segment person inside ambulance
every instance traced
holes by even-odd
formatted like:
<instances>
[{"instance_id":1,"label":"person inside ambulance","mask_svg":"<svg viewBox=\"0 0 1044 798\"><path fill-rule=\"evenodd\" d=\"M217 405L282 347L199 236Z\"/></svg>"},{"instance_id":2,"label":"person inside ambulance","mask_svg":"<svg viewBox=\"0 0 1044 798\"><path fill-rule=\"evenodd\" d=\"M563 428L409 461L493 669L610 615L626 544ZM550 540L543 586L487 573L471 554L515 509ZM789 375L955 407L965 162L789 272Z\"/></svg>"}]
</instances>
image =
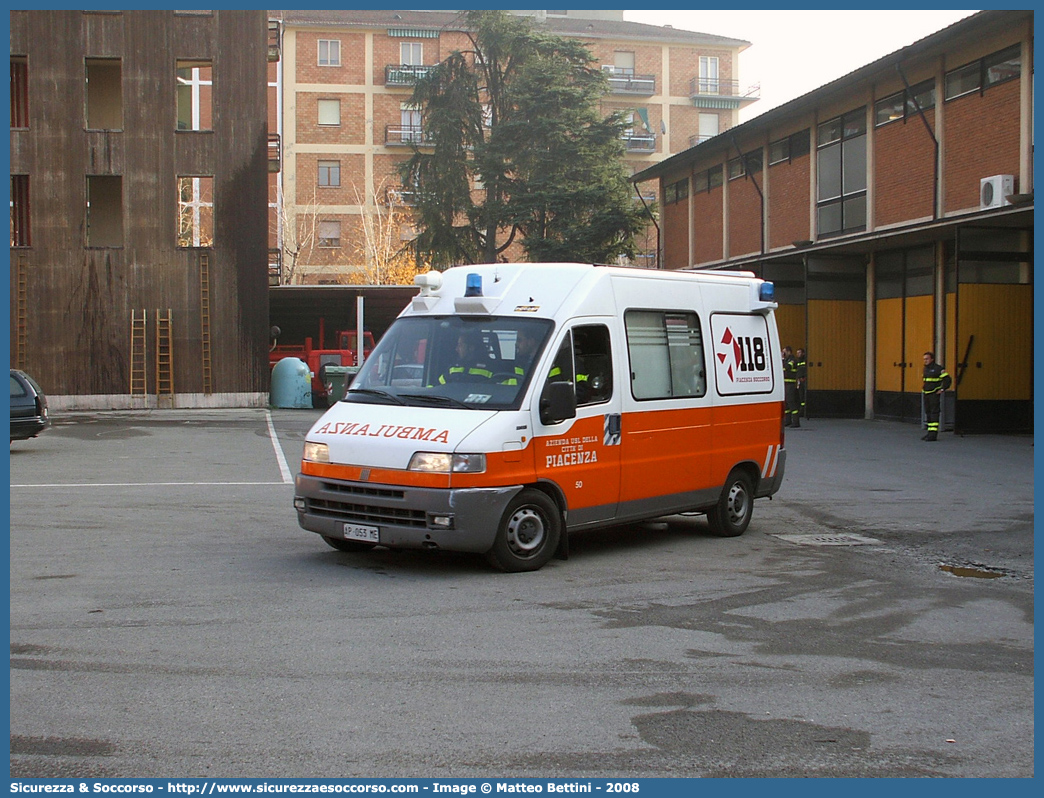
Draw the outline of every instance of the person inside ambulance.
<instances>
[{"instance_id":1,"label":"person inside ambulance","mask_svg":"<svg viewBox=\"0 0 1044 798\"><path fill-rule=\"evenodd\" d=\"M527 328L520 328L516 334L514 363L511 375L500 379L500 384L515 386L519 385L523 382L528 371L531 367L537 351L538 341L533 331Z\"/></svg>"},{"instance_id":2,"label":"person inside ambulance","mask_svg":"<svg viewBox=\"0 0 1044 798\"><path fill-rule=\"evenodd\" d=\"M488 382L493 377L488 358L483 358L482 354L485 348L480 334L472 331L460 333L456 346L457 360L448 370L439 377L438 382L443 385L452 382Z\"/></svg>"}]
</instances>

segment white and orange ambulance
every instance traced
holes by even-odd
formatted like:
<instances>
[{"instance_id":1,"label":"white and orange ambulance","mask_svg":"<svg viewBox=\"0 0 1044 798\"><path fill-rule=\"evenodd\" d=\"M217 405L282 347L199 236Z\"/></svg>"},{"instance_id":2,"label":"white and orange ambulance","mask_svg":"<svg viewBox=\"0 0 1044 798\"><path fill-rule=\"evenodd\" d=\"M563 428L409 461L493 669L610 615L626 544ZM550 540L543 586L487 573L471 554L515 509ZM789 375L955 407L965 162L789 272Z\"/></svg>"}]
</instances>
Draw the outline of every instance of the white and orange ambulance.
<instances>
[{"instance_id":1,"label":"white and orange ambulance","mask_svg":"<svg viewBox=\"0 0 1044 798\"><path fill-rule=\"evenodd\" d=\"M485 554L492 564L506 571L536 570L566 547L568 532L686 512L706 513L712 533L725 536L741 535L750 522L754 498L774 495L784 477L783 384L772 285L748 273L663 271L564 263L521 263L458 267L417 276L421 290L383 336L347 392L308 432L294 502L300 524L343 552L375 547L441 549Z\"/></svg>"}]
</instances>

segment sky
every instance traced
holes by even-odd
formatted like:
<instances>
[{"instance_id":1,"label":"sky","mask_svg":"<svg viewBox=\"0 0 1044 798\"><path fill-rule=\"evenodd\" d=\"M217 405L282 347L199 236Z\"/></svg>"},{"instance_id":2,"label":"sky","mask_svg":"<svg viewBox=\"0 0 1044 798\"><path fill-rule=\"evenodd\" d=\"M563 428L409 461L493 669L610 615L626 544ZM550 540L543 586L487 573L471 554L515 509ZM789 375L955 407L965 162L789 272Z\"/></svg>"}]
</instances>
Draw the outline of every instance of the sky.
<instances>
[{"instance_id":1,"label":"sky","mask_svg":"<svg viewBox=\"0 0 1044 798\"><path fill-rule=\"evenodd\" d=\"M907 11L890 9L860 11L820 10L694 11L676 10L624 11L624 20L673 27L748 41L752 44L740 56L739 82L742 90L760 83L760 99L740 111L740 122L744 122L927 36L975 12L970 10L951 11L941 10Z\"/></svg>"}]
</instances>

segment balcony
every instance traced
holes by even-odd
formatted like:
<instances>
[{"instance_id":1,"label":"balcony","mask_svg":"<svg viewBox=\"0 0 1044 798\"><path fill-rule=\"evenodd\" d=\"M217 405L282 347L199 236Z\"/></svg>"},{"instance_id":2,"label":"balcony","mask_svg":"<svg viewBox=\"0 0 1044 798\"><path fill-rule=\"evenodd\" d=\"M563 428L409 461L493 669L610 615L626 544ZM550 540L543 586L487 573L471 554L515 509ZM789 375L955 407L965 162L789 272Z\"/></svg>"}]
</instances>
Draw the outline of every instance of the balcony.
<instances>
[{"instance_id":1,"label":"balcony","mask_svg":"<svg viewBox=\"0 0 1044 798\"><path fill-rule=\"evenodd\" d=\"M434 66L410 65L387 65L385 69L385 85L393 87L412 87L418 78L425 76L428 72L432 70Z\"/></svg>"},{"instance_id":2,"label":"balcony","mask_svg":"<svg viewBox=\"0 0 1044 798\"><path fill-rule=\"evenodd\" d=\"M655 135L646 133L625 132L622 138L625 146L625 150L629 153L653 153L656 149L656 144Z\"/></svg>"},{"instance_id":3,"label":"balcony","mask_svg":"<svg viewBox=\"0 0 1044 798\"><path fill-rule=\"evenodd\" d=\"M278 173L281 169L281 141L280 134L276 133L268 133L268 171L271 173Z\"/></svg>"},{"instance_id":4,"label":"balcony","mask_svg":"<svg viewBox=\"0 0 1044 798\"><path fill-rule=\"evenodd\" d=\"M690 98L694 106L701 108L716 109L736 109L749 104L759 99L760 91L760 85L754 85L747 88L745 92L741 92L738 81L734 80L695 77L690 82Z\"/></svg>"},{"instance_id":5,"label":"balcony","mask_svg":"<svg viewBox=\"0 0 1044 798\"><path fill-rule=\"evenodd\" d=\"M281 55L280 32L278 20L268 20L267 59L270 62L279 62Z\"/></svg>"},{"instance_id":6,"label":"balcony","mask_svg":"<svg viewBox=\"0 0 1044 798\"><path fill-rule=\"evenodd\" d=\"M388 186L385 191L385 204L389 206L401 205L404 206L412 206L416 203L417 190L408 190L398 186Z\"/></svg>"},{"instance_id":7,"label":"balcony","mask_svg":"<svg viewBox=\"0 0 1044 798\"><path fill-rule=\"evenodd\" d=\"M615 94L621 94L649 96L655 94L655 75L635 75L633 69L607 66L603 66L602 70L607 74L611 91Z\"/></svg>"},{"instance_id":8,"label":"balcony","mask_svg":"<svg viewBox=\"0 0 1044 798\"><path fill-rule=\"evenodd\" d=\"M709 140L717 135L717 134L713 135L696 135L688 137L688 144L690 148Z\"/></svg>"},{"instance_id":9,"label":"balcony","mask_svg":"<svg viewBox=\"0 0 1044 798\"><path fill-rule=\"evenodd\" d=\"M424 145L430 143L429 139L421 126L386 125L385 138L385 145L390 147L397 146Z\"/></svg>"}]
</instances>

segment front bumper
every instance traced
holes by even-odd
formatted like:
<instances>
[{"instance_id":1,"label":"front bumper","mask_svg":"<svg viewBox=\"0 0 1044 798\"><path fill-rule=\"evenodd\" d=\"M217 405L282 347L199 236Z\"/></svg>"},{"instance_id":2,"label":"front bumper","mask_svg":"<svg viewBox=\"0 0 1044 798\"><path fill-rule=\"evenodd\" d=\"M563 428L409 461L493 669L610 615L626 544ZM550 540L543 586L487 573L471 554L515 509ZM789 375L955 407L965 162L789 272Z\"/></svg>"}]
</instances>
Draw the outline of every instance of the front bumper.
<instances>
[{"instance_id":1,"label":"front bumper","mask_svg":"<svg viewBox=\"0 0 1044 798\"><path fill-rule=\"evenodd\" d=\"M379 545L395 548L434 548L465 552L484 553L492 547L505 507L521 489L522 485L494 488L436 489L346 481L298 474L295 484L295 501L300 527L326 537L343 538L344 523L379 527ZM435 524L435 518L451 518L451 526Z\"/></svg>"}]
</instances>

